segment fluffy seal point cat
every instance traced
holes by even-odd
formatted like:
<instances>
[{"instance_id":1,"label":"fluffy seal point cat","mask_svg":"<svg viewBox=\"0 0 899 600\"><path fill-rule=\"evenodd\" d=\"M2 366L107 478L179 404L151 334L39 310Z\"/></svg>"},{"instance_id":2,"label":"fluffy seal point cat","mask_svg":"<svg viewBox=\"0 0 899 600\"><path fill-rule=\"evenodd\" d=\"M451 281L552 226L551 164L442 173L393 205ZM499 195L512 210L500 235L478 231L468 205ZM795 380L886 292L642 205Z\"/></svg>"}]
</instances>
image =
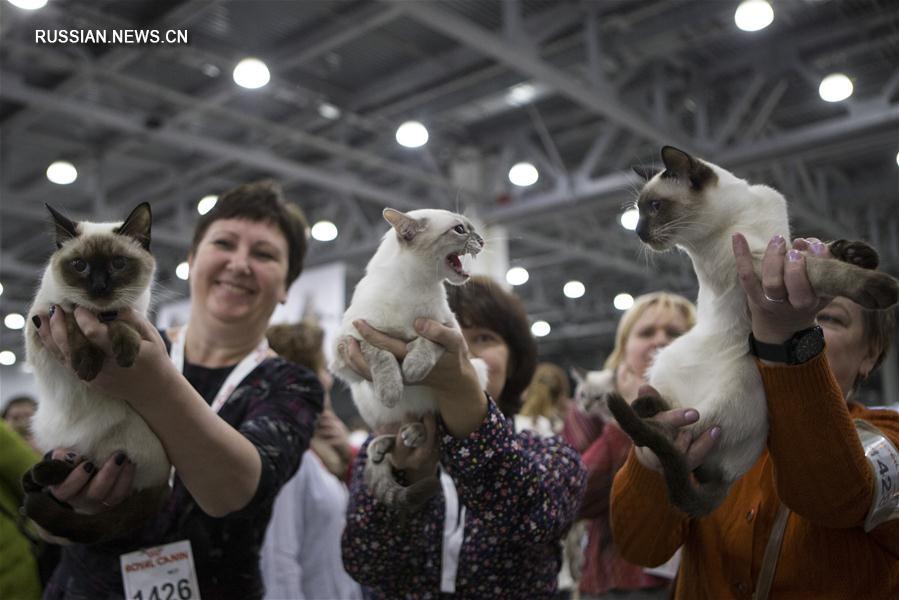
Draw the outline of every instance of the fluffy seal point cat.
<instances>
[{"instance_id":1,"label":"fluffy seal point cat","mask_svg":"<svg viewBox=\"0 0 899 600\"><path fill-rule=\"evenodd\" d=\"M458 330L459 326L448 304L444 283L463 285L469 278L461 259L466 255L475 256L483 249L484 241L470 221L462 215L439 209L420 209L404 213L387 207L382 214L391 226L366 268L366 273L357 286L335 339L334 360L329 369L350 386L354 403L365 421L374 431L388 424L404 423L400 428L402 443L409 447L419 447L425 440L424 424L414 420L437 410L433 389L415 383L424 379L445 351L440 345L417 335L413 324L416 318L430 318ZM441 485L436 475L405 487L396 482L387 456L394 447L396 436L384 434L377 437L369 444L365 480L374 497L386 505L402 512L414 509L428 500ZM393 354L365 342L352 323L360 318L387 334L408 341L407 354L400 365ZM342 357L341 347L347 336L355 337L371 370L372 382L359 376ZM486 384L486 363L472 358L482 386Z\"/></svg>"},{"instance_id":2,"label":"fluffy seal point cat","mask_svg":"<svg viewBox=\"0 0 899 600\"><path fill-rule=\"evenodd\" d=\"M659 391L661 398L642 396L629 405L618 393L607 396L610 411L636 445L650 448L660 459L671 504L694 517L710 514L724 499L731 484L753 466L765 447L768 429L766 400L760 375L747 342L752 327L745 294L738 280L731 238L737 231L746 237L759 274L761 259L770 239L778 234L790 240L786 200L778 191L763 185L752 185L721 168L667 145L660 152L665 168L660 174L634 169L647 180L638 197L639 220L636 233L652 250L663 251L676 247L688 253L699 281L696 326L657 354L649 371L649 383ZM834 259L806 256L807 274L816 294L827 297L845 296L867 309L885 309L899 302L899 282L887 274L873 270L879 261L875 250L863 242L839 240L828 245ZM649 419L659 411L687 407L696 408L701 419L691 427L694 438L714 425L721 426L721 437L702 465L691 473L684 457L672 443L677 432Z\"/></svg>"},{"instance_id":3,"label":"fluffy seal point cat","mask_svg":"<svg viewBox=\"0 0 899 600\"><path fill-rule=\"evenodd\" d=\"M55 228L57 250L51 255L29 314L29 323L25 338L27 360L33 369L40 395L32 427L37 444L46 451L62 447L71 448L98 468L112 455L122 453L136 465L133 494L123 502L100 514L79 513L55 499L46 487L61 482L77 467L65 460L44 459L23 476L25 514L52 534L83 543L101 542L123 536L157 512L167 495L170 464L161 443L144 421L126 402L108 396L90 386L107 356L84 336L73 317L74 306L82 306L98 314L108 327L115 360L122 367L133 366L141 342L139 334L126 322L114 320L114 312L128 307L146 316L149 306L156 261L150 252L151 211L148 203L137 206L123 222L109 223L73 222L48 205ZM47 313L52 305L63 308L73 371L59 361L42 345L33 317Z\"/></svg>"}]
</instances>

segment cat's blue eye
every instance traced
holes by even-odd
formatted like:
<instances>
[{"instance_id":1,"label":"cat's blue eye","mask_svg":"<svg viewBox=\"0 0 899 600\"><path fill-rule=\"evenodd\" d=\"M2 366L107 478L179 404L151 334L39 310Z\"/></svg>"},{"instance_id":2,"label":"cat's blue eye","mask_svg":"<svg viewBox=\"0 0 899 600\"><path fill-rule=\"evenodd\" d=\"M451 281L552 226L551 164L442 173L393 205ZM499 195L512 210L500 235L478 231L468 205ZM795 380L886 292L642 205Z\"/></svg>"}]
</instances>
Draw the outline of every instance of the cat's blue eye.
<instances>
[{"instance_id":1,"label":"cat's blue eye","mask_svg":"<svg viewBox=\"0 0 899 600\"><path fill-rule=\"evenodd\" d=\"M87 267L87 262L80 258L76 258L71 263L73 268L78 272L84 272Z\"/></svg>"},{"instance_id":2,"label":"cat's blue eye","mask_svg":"<svg viewBox=\"0 0 899 600\"><path fill-rule=\"evenodd\" d=\"M651 213L657 213L659 210L661 206L661 202L658 200L651 200L649 203L649 209Z\"/></svg>"},{"instance_id":3,"label":"cat's blue eye","mask_svg":"<svg viewBox=\"0 0 899 600\"><path fill-rule=\"evenodd\" d=\"M124 269L127 263L127 259L121 256L117 256L112 259L111 264L114 269L119 270Z\"/></svg>"},{"instance_id":4,"label":"cat's blue eye","mask_svg":"<svg viewBox=\"0 0 899 600\"><path fill-rule=\"evenodd\" d=\"M466 230L464 226L465 225L458 225L453 228L454 231L460 234L466 234Z\"/></svg>"}]
</instances>

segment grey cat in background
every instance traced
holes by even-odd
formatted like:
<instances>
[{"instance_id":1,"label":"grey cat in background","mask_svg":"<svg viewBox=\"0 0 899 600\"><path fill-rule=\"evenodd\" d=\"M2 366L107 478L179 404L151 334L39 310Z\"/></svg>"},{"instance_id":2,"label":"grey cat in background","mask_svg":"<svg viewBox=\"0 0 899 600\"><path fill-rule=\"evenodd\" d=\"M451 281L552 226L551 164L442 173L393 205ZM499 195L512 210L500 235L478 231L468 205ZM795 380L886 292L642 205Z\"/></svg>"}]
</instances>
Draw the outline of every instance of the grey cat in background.
<instances>
[{"instance_id":1,"label":"grey cat in background","mask_svg":"<svg viewBox=\"0 0 899 600\"><path fill-rule=\"evenodd\" d=\"M144 203L136 207L122 223L73 222L48 205L55 227L57 250L51 255L28 316L46 315L52 305L63 308L73 372L42 345L35 323L29 323L25 338L27 361L32 366L40 393L38 408L31 425L37 444L46 451L62 447L70 448L99 468L111 455L122 452L137 466L133 483L136 493L106 512L94 515L78 513L60 505L45 488L63 481L76 466L66 461L46 459L34 466L23 478L26 495L24 506L27 515L49 532L76 542L90 543L119 538L157 512L168 493L169 461L161 444L146 423L126 402L110 397L87 385L101 370L106 355L83 335L73 315L74 306L81 306L101 315L128 308L146 316L156 264L150 251L151 217L150 204ZM115 360L122 367L131 367L137 356L141 340L136 330L123 321L112 320L107 323Z\"/></svg>"}]
</instances>

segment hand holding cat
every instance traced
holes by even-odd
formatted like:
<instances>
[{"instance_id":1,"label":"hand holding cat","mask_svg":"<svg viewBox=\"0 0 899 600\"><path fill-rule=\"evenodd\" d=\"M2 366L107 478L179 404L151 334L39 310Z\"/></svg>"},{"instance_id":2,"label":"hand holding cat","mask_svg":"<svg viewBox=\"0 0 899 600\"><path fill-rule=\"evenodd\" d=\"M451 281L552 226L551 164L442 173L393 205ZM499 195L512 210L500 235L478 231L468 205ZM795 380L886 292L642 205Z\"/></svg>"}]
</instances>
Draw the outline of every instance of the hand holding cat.
<instances>
[{"instance_id":1,"label":"hand holding cat","mask_svg":"<svg viewBox=\"0 0 899 600\"><path fill-rule=\"evenodd\" d=\"M788 339L796 332L814 325L817 312L830 302L831 298L819 298L809 282L803 251L825 258L829 256L827 246L814 239L797 239L788 252L784 238L776 235L767 246L761 264L761 278L756 274L750 249L744 236L738 233L733 236L732 241L739 279L747 297L752 318L752 328L755 338L763 342L778 344Z\"/></svg>"},{"instance_id":2,"label":"hand holding cat","mask_svg":"<svg viewBox=\"0 0 899 600\"><path fill-rule=\"evenodd\" d=\"M443 421L450 433L457 437L465 437L477 429L485 417L487 410L486 397L481 389L476 372L469 359L469 349L461 332L430 319L417 319L415 325L419 335L444 347L445 352L425 378L415 384L429 386L437 392L437 401ZM405 341L388 336L370 326L363 319L352 322L359 333L368 343L391 352L401 363L406 354L408 345ZM361 376L371 380L370 371L357 340L348 336L344 342L344 359Z\"/></svg>"},{"instance_id":3,"label":"hand holding cat","mask_svg":"<svg viewBox=\"0 0 899 600\"><path fill-rule=\"evenodd\" d=\"M129 325L141 338L139 350L133 367L120 367L115 360L105 360L102 368L90 384L113 396L131 402L135 397L140 391L157 394L160 370L154 366L159 365L177 374L166 353L164 344L158 332L146 319L131 309L119 310L116 321ZM52 354L71 367L72 357L64 310L58 306L48 318L41 317L41 323L49 325L38 327L38 333L42 344ZM88 341L101 350L108 359L116 355L110 333L110 324L101 321L90 310L77 306L74 311L75 322ZM139 380L146 378L146 385Z\"/></svg>"},{"instance_id":4,"label":"hand holding cat","mask_svg":"<svg viewBox=\"0 0 899 600\"><path fill-rule=\"evenodd\" d=\"M50 487L51 492L56 499L69 504L79 512L91 514L100 513L122 502L131 492L136 467L122 452L110 456L99 470L90 462L85 462L85 457L79 457L73 450L59 447L52 452L52 458L68 462L77 466L62 483Z\"/></svg>"},{"instance_id":5,"label":"hand holding cat","mask_svg":"<svg viewBox=\"0 0 899 600\"><path fill-rule=\"evenodd\" d=\"M674 441L675 448L685 456L689 469L693 470L702 464L708 454L715 446L720 435L720 427L712 427L694 439L688 427L699 420L699 413L694 409L685 409L681 408L657 413L651 419L679 431ZM637 460L646 467L661 473L662 469L660 462L653 452L647 447L634 446L634 450ZM649 385L642 385L639 390L638 395L643 397L648 395L660 397L659 392Z\"/></svg>"}]
</instances>

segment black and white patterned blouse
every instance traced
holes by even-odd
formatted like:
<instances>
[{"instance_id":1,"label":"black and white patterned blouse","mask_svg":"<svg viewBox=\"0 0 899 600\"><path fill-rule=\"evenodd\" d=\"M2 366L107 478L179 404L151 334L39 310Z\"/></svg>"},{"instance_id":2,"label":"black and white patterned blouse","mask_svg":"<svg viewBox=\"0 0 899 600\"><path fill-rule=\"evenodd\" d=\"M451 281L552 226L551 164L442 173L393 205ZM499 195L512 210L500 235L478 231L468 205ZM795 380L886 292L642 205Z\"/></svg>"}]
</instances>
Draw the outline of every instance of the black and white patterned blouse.
<instances>
[{"instance_id":1,"label":"black and white patterned blouse","mask_svg":"<svg viewBox=\"0 0 899 600\"><path fill-rule=\"evenodd\" d=\"M307 449L323 402L322 386L313 372L280 358L269 358L256 367L235 390L219 412L219 416L243 434L256 448L262 460L262 470L257 491L246 507L223 518L210 517L201 510L177 476L172 493L162 511L144 527L122 540L106 544L88 545L75 544L64 548L62 559L44 593L44 599L91 600L122 598L124 593L119 564L120 554L144 548L185 539L190 539L201 593L204 599L250 599L263 597L263 586L259 568L259 552L275 498L282 485L297 471L302 453ZM184 375L209 404L233 367L210 369L185 362Z\"/></svg>"}]
</instances>

